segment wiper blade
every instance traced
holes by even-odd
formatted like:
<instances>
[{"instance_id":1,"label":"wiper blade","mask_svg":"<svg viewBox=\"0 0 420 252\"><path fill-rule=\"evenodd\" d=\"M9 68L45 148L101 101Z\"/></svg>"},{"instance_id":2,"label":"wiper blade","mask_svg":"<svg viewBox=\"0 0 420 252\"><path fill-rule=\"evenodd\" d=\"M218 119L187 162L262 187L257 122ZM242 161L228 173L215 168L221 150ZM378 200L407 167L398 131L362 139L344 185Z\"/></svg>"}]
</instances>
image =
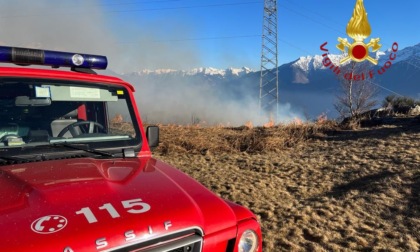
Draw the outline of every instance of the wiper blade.
<instances>
[{"instance_id":1,"label":"wiper blade","mask_svg":"<svg viewBox=\"0 0 420 252\"><path fill-rule=\"evenodd\" d=\"M81 144L70 144L66 142L61 142L57 143L54 143L49 146L60 147L65 147L77 150L81 150L90 153L107 157L114 157L116 156L112 153L98 150L94 149L80 147ZM84 145L86 145L85 143Z\"/></svg>"}]
</instances>

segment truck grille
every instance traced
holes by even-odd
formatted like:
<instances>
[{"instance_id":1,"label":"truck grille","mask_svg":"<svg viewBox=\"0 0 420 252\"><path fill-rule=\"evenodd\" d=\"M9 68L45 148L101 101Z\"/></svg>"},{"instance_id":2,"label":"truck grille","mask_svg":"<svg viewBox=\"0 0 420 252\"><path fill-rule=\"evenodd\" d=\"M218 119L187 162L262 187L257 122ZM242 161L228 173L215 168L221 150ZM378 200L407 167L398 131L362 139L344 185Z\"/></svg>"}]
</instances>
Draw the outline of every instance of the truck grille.
<instances>
[{"instance_id":1,"label":"truck grille","mask_svg":"<svg viewBox=\"0 0 420 252\"><path fill-rule=\"evenodd\" d=\"M128 245L124 247L116 248L106 251L113 252L201 252L203 240L201 230L187 230L189 231L184 231L162 237L148 241Z\"/></svg>"},{"instance_id":2,"label":"truck grille","mask_svg":"<svg viewBox=\"0 0 420 252\"><path fill-rule=\"evenodd\" d=\"M172 243L166 244L167 245L157 247L152 249L146 250L145 249L144 252L201 252L202 239L200 236L196 235L192 235L191 237L188 237ZM144 250L137 250L142 252Z\"/></svg>"}]
</instances>

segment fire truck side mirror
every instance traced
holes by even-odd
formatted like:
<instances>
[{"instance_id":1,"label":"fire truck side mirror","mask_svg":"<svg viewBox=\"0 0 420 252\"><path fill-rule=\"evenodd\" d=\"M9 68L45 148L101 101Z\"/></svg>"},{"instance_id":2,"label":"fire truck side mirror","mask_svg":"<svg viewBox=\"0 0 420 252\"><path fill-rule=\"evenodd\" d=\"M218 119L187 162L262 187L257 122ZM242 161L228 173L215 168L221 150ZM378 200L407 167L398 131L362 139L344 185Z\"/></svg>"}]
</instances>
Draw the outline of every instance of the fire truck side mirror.
<instances>
[{"instance_id":1,"label":"fire truck side mirror","mask_svg":"<svg viewBox=\"0 0 420 252\"><path fill-rule=\"evenodd\" d=\"M156 148L159 144L159 127L157 126L148 126L146 131L146 135L149 146L151 149Z\"/></svg>"}]
</instances>

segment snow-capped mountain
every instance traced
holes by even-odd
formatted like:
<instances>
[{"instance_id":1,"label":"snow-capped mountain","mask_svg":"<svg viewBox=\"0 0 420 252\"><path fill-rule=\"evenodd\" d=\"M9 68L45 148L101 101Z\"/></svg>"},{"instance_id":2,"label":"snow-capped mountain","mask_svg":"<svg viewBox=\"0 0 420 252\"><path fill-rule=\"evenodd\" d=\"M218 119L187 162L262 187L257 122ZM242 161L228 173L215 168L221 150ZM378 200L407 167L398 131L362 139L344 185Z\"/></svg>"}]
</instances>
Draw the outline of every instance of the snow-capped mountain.
<instances>
[{"instance_id":1,"label":"snow-capped mountain","mask_svg":"<svg viewBox=\"0 0 420 252\"><path fill-rule=\"evenodd\" d=\"M135 74L140 76L155 75L172 75L189 76L200 75L224 77L241 77L251 73L255 73L256 71L246 67L238 68L218 69L210 67L201 67L188 70L161 69L153 70L143 70L128 74ZM287 66L295 70L301 71L306 74L309 74L314 71L325 70L326 68L323 63L324 59L323 55L317 55L313 56L303 56L292 62L285 64L279 67ZM409 61L414 64L420 61L420 43L417 45L405 48L396 52L397 57L392 62L392 64ZM378 67L384 66L386 62L390 60L389 55L393 52L391 48L384 51L379 51L370 55L374 58L378 59ZM339 65L339 61L346 55L342 54L328 54L328 57L334 65ZM299 81L294 83L300 83Z\"/></svg>"},{"instance_id":2,"label":"snow-capped mountain","mask_svg":"<svg viewBox=\"0 0 420 252\"><path fill-rule=\"evenodd\" d=\"M173 70L169 69L147 70L121 75L122 78L134 84L138 89L140 93L154 97L153 103L156 107L163 102L155 97L160 93L165 101L172 100L181 104L186 102L188 94L195 93L194 97L201 97L211 107L213 103L223 103L219 100L235 102L245 100L258 102L259 95L260 73L245 67L241 68L231 68L222 70L208 67L188 70ZM335 117L333 105L336 95L340 88L337 76L332 70L323 65L324 58L320 55L300 57L295 61L279 66L279 95L281 104L288 103L294 109L312 118L322 113L326 113L333 117ZM392 50L380 51L371 56L379 60L377 67L369 64L369 69L375 71L375 77L371 80L379 88L380 94L378 100L382 101L385 96L392 94L408 95L420 99L420 44L397 50L395 59L390 60ZM336 65L344 55L328 54L329 59ZM212 102L207 98L210 94L219 98ZM381 74L376 73L382 68L387 72ZM180 91L181 100L174 99ZM387 61L391 61L391 65L387 64L387 69L385 66ZM187 107L195 107L194 103ZM172 90L167 92L162 90Z\"/></svg>"},{"instance_id":3,"label":"snow-capped mountain","mask_svg":"<svg viewBox=\"0 0 420 252\"><path fill-rule=\"evenodd\" d=\"M299 69L305 72L307 72L320 69L325 69L325 67L323 64L324 57L320 55L316 55L314 56L309 56L301 57L295 61L292 65L293 68ZM337 66L340 60L343 56L341 55L330 54L328 56L332 62Z\"/></svg>"},{"instance_id":4,"label":"snow-capped mountain","mask_svg":"<svg viewBox=\"0 0 420 252\"><path fill-rule=\"evenodd\" d=\"M256 71L246 67L238 68L219 69L210 67L201 67L188 70L161 69L153 70L142 70L131 74L142 76L153 75L153 76L162 75L194 76L196 75L215 76L224 78L233 77L241 77L258 71ZM285 64L279 67L287 66L293 70L298 71L307 75L314 71L324 70L328 69L323 65L324 57L321 55L316 55L314 56L303 56L292 62ZM420 44L417 45L405 48L396 52L397 57L391 62L394 64L401 62L416 64L420 59ZM383 66L389 59L389 55L393 52L391 48L384 51L379 51L370 55L374 58L378 59L378 63L377 67ZM328 54L328 57L334 65L339 65L339 61L346 55L342 54ZM297 80L293 83L308 83L309 79L301 82Z\"/></svg>"},{"instance_id":5,"label":"snow-capped mountain","mask_svg":"<svg viewBox=\"0 0 420 252\"><path fill-rule=\"evenodd\" d=\"M214 76L225 77L234 76L238 77L254 72L252 69L246 67L238 68L218 69L210 67L203 67L199 68L195 68L190 70L181 70L167 69L147 70L142 70L133 74L138 74L139 76L152 75L179 75L184 76L203 75Z\"/></svg>"},{"instance_id":6,"label":"snow-capped mountain","mask_svg":"<svg viewBox=\"0 0 420 252\"><path fill-rule=\"evenodd\" d=\"M417 62L417 64L420 60L420 42L419 44L405 48L396 52L397 57L392 61L394 65L395 64L399 62L402 62L407 61L411 63L412 62ZM390 60L389 59L389 56L392 51L392 49L391 48L382 53L382 54L380 58L378 66L379 65L384 65L386 61ZM420 67L420 64L416 66Z\"/></svg>"},{"instance_id":7,"label":"snow-capped mountain","mask_svg":"<svg viewBox=\"0 0 420 252\"><path fill-rule=\"evenodd\" d=\"M389 61L394 65L400 62L402 62L407 65L411 65L419 68L420 66L418 63L420 60L420 44L405 48L402 50L396 52L392 51L392 48L388 49L385 51L378 51L374 53L371 53L371 57L378 60L378 65L373 67L377 69L385 66L386 62ZM300 83L305 84L310 82L308 76L315 71L318 71L328 69L323 65L324 57L320 55L316 55L314 56L309 56L301 57L295 61L291 63L291 67L295 73L295 77L292 83ZM341 59L348 55L342 54L328 54L328 57L334 65L338 66ZM394 56L390 58L391 53L396 55L395 59ZM351 62L348 60L347 64Z\"/></svg>"}]
</instances>

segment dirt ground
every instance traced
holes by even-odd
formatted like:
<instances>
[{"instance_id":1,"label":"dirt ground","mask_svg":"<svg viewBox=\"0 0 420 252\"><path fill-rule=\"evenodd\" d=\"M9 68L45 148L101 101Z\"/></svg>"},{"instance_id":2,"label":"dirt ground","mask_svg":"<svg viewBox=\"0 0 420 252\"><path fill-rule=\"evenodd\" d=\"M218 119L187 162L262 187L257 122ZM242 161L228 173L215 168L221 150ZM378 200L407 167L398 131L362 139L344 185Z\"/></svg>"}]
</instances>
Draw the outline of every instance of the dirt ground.
<instances>
[{"instance_id":1,"label":"dirt ground","mask_svg":"<svg viewBox=\"0 0 420 252\"><path fill-rule=\"evenodd\" d=\"M315 129L304 126L264 128L241 128L161 126L161 146L153 153L157 157L179 168L222 197L248 207L256 214L263 228L263 251L420 251L420 121L418 117L402 119L383 125L355 130Z\"/></svg>"}]
</instances>

